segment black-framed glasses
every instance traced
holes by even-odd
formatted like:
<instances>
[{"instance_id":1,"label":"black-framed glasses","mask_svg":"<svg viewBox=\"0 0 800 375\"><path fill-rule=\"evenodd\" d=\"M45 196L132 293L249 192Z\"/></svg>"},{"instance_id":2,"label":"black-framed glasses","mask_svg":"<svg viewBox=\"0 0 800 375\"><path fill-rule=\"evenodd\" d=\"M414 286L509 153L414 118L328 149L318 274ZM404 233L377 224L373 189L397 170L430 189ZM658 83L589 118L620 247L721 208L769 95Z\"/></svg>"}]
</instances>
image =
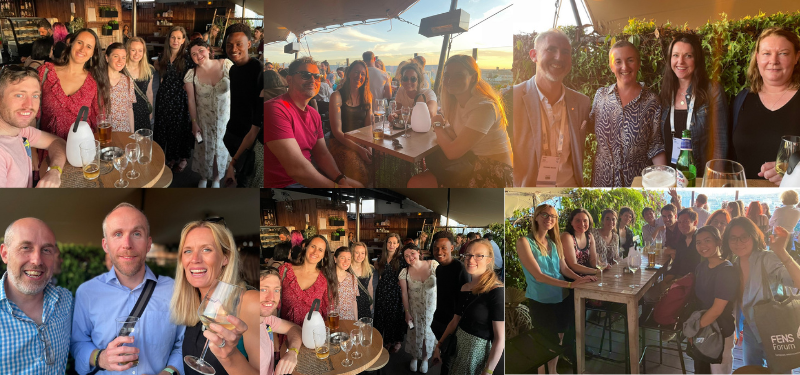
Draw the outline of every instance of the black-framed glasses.
<instances>
[{"instance_id":1,"label":"black-framed glasses","mask_svg":"<svg viewBox=\"0 0 800 375\"><path fill-rule=\"evenodd\" d=\"M398 139L392 139L392 144L395 150L403 149L403 147L401 143L400 143Z\"/></svg>"},{"instance_id":2,"label":"black-framed glasses","mask_svg":"<svg viewBox=\"0 0 800 375\"><path fill-rule=\"evenodd\" d=\"M292 75L299 74L301 79L306 80L311 80L312 78L317 81L321 81L321 80L324 76L323 74L313 73L311 73L307 71L300 71L290 74Z\"/></svg>"},{"instance_id":3,"label":"black-framed glasses","mask_svg":"<svg viewBox=\"0 0 800 375\"><path fill-rule=\"evenodd\" d=\"M558 218L558 216L556 215L552 215L545 212L543 212L539 215L545 219L550 219L557 220Z\"/></svg>"},{"instance_id":4,"label":"black-framed glasses","mask_svg":"<svg viewBox=\"0 0 800 375\"><path fill-rule=\"evenodd\" d=\"M402 82L408 82L415 83L417 82L417 78L415 77L402 77Z\"/></svg>"},{"instance_id":5,"label":"black-framed glasses","mask_svg":"<svg viewBox=\"0 0 800 375\"><path fill-rule=\"evenodd\" d=\"M52 352L52 348L49 341L45 335L46 324L42 324L37 326L37 330L38 336L43 345L43 356L45 360L45 363L49 366L55 365L55 360L54 356Z\"/></svg>"},{"instance_id":6,"label":"black-framed glasses","mask_svg":"<svg viewBox=\"0 0 800 375\"><path fill-rule=\"evenodd\" d=\"M747 243L752 239L749 235L745 234L744 236L738 237L731 235L729 238L729 243L733 244L734 243Z\"/></svg>"},{"instance_id":7,"label":"black-framed glasses","mask_svg":"<svg viewBox=\"0 0 800 375\"><path fill-rule=\"evenodd\" d=\"M227 228L227 226L224 217L218 216L214 217L210 217L202 220L204 222L214 223L222 225Z\"/></svg>"}]
</instances>

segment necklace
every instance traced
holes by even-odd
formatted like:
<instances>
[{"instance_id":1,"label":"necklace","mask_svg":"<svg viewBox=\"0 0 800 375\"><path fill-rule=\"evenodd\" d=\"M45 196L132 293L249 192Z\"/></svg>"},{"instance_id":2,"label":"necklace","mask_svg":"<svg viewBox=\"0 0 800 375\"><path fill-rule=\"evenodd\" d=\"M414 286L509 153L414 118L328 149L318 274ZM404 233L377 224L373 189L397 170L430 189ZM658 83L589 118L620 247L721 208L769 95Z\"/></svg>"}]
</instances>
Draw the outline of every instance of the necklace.
<instances>
[{"instance_id":1,"label":"necklace","mask_svg":"<svg viewBox=\"0 0 800 375\"><path fill-rule=\"evenodd\" d=\"M788 89L785 89L779 98L779 99L774 102L771 107L769 107L767 108L771 111L775 111L776 110L775 106L780 102L786 93L790 89L786 88ZM772 94L771 92L770 94Z\"/></svg>"}]
</instances>

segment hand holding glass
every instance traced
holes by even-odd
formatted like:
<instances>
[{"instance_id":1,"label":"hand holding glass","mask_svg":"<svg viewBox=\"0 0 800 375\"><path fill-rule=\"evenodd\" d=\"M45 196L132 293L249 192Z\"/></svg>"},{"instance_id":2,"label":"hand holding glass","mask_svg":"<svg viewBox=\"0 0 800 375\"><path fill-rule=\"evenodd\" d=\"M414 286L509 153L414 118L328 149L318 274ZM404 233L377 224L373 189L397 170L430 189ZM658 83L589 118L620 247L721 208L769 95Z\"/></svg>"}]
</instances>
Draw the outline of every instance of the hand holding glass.
<instances>
[{"instance_id":1,"label":"hand holding glass","mask_svg":"<svg viewBox=\"0 0 800 375\"><path fill-rule=\"evenodd\" d=\"M244 293L244 289L238 286L229 284L221 281L217 281L216 285L209 290L200 305L197 312L205 330L211 322L217 324L231 331L235 326L226 319L229 315L234 316L238 316L241 301ZM207 340L200 357L188 356L184 356L184 361L189 367L202 374L207 375L213 375L217 372L210 364L203 359L208 349L209 341Z\"/></svg>"},{"instance_id":2,"label":"hand holding glass","mask_svg":"<svg viewBox=\"0 0 800 375\"><path fill-rule=\"evenodd\" d=\"M407 130L408 130L408 124L411 112L411 108L403 106L401 110L401 114L402 120L404 124L404 133L400 136L405 137L409 137Z\"/></svg>"}]
</instances>

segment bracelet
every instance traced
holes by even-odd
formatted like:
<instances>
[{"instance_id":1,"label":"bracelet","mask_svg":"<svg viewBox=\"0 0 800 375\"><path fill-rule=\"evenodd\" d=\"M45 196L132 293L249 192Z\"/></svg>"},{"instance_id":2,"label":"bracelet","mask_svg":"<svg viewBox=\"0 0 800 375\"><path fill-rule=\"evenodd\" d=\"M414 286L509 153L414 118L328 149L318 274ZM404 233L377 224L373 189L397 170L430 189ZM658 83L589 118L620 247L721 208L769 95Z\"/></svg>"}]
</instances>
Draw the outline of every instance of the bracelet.
<instances>
[{"instance_id":1,"label":"bracelet","mask_svg":"<svg viewBox=\"0 0 800 375\"><path fill-rule=\"evenodd\" d=\"M493 370L491 370L487 367L486 369L485 367L485 372L491 375L493 374Z\"/></svg>"},{"instance_id":2,"label":"bracelet","mask_svg":"<svg viewBox=\"0 0 800 375\"><path fill-rule=\"evenodd\" d=\"M95 367L100 368L101 368L99 364L99 358L101 354L105 349L100 349L97 353L96 357L95 358Z\"/></svg>"},{"instance_id":3,"label":"bracelet","mask_svg":"<svg viewBox=\"0 0 800 375\"><path fill-rule=\"evenodd\" d=\"M568 282L568 289L572 289L572 282Z\"/></svg>"},{"instance_id":4,"label":"bracelet","mask_svg":"<svg viewBox=\"0 0 800 375\"><path fill-rule=\"evenodd\" d=\"M287 354L290 351L292 351L296 353L298 356L299 354L299 352L297 348L288 348L287 350Z\"/></svg>"}]
</instances>

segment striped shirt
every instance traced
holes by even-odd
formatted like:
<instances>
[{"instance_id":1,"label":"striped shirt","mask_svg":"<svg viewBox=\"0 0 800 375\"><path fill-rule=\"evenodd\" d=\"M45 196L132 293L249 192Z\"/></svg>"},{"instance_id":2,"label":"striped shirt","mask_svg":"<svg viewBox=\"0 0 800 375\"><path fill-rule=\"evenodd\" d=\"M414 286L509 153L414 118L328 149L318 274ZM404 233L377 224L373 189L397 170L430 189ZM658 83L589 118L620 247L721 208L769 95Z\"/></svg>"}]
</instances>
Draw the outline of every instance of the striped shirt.
<instances>
[{"instance_id":1,"label":"striped shirt","mask_svg":"<svg viewBox=\"0 0 800 375\"><path fill-rule=\"evenodd\" d=\"M65 374L69 349L69 338L71 334L73 303L73 296L67 289L48 284L43 291L42 325L38 325L19 308L15 303L8 299L6 292L6 285L11 286L10 281L7 282L8 271L0 278L0 374Z\"/></svg>"}]
</instances>

